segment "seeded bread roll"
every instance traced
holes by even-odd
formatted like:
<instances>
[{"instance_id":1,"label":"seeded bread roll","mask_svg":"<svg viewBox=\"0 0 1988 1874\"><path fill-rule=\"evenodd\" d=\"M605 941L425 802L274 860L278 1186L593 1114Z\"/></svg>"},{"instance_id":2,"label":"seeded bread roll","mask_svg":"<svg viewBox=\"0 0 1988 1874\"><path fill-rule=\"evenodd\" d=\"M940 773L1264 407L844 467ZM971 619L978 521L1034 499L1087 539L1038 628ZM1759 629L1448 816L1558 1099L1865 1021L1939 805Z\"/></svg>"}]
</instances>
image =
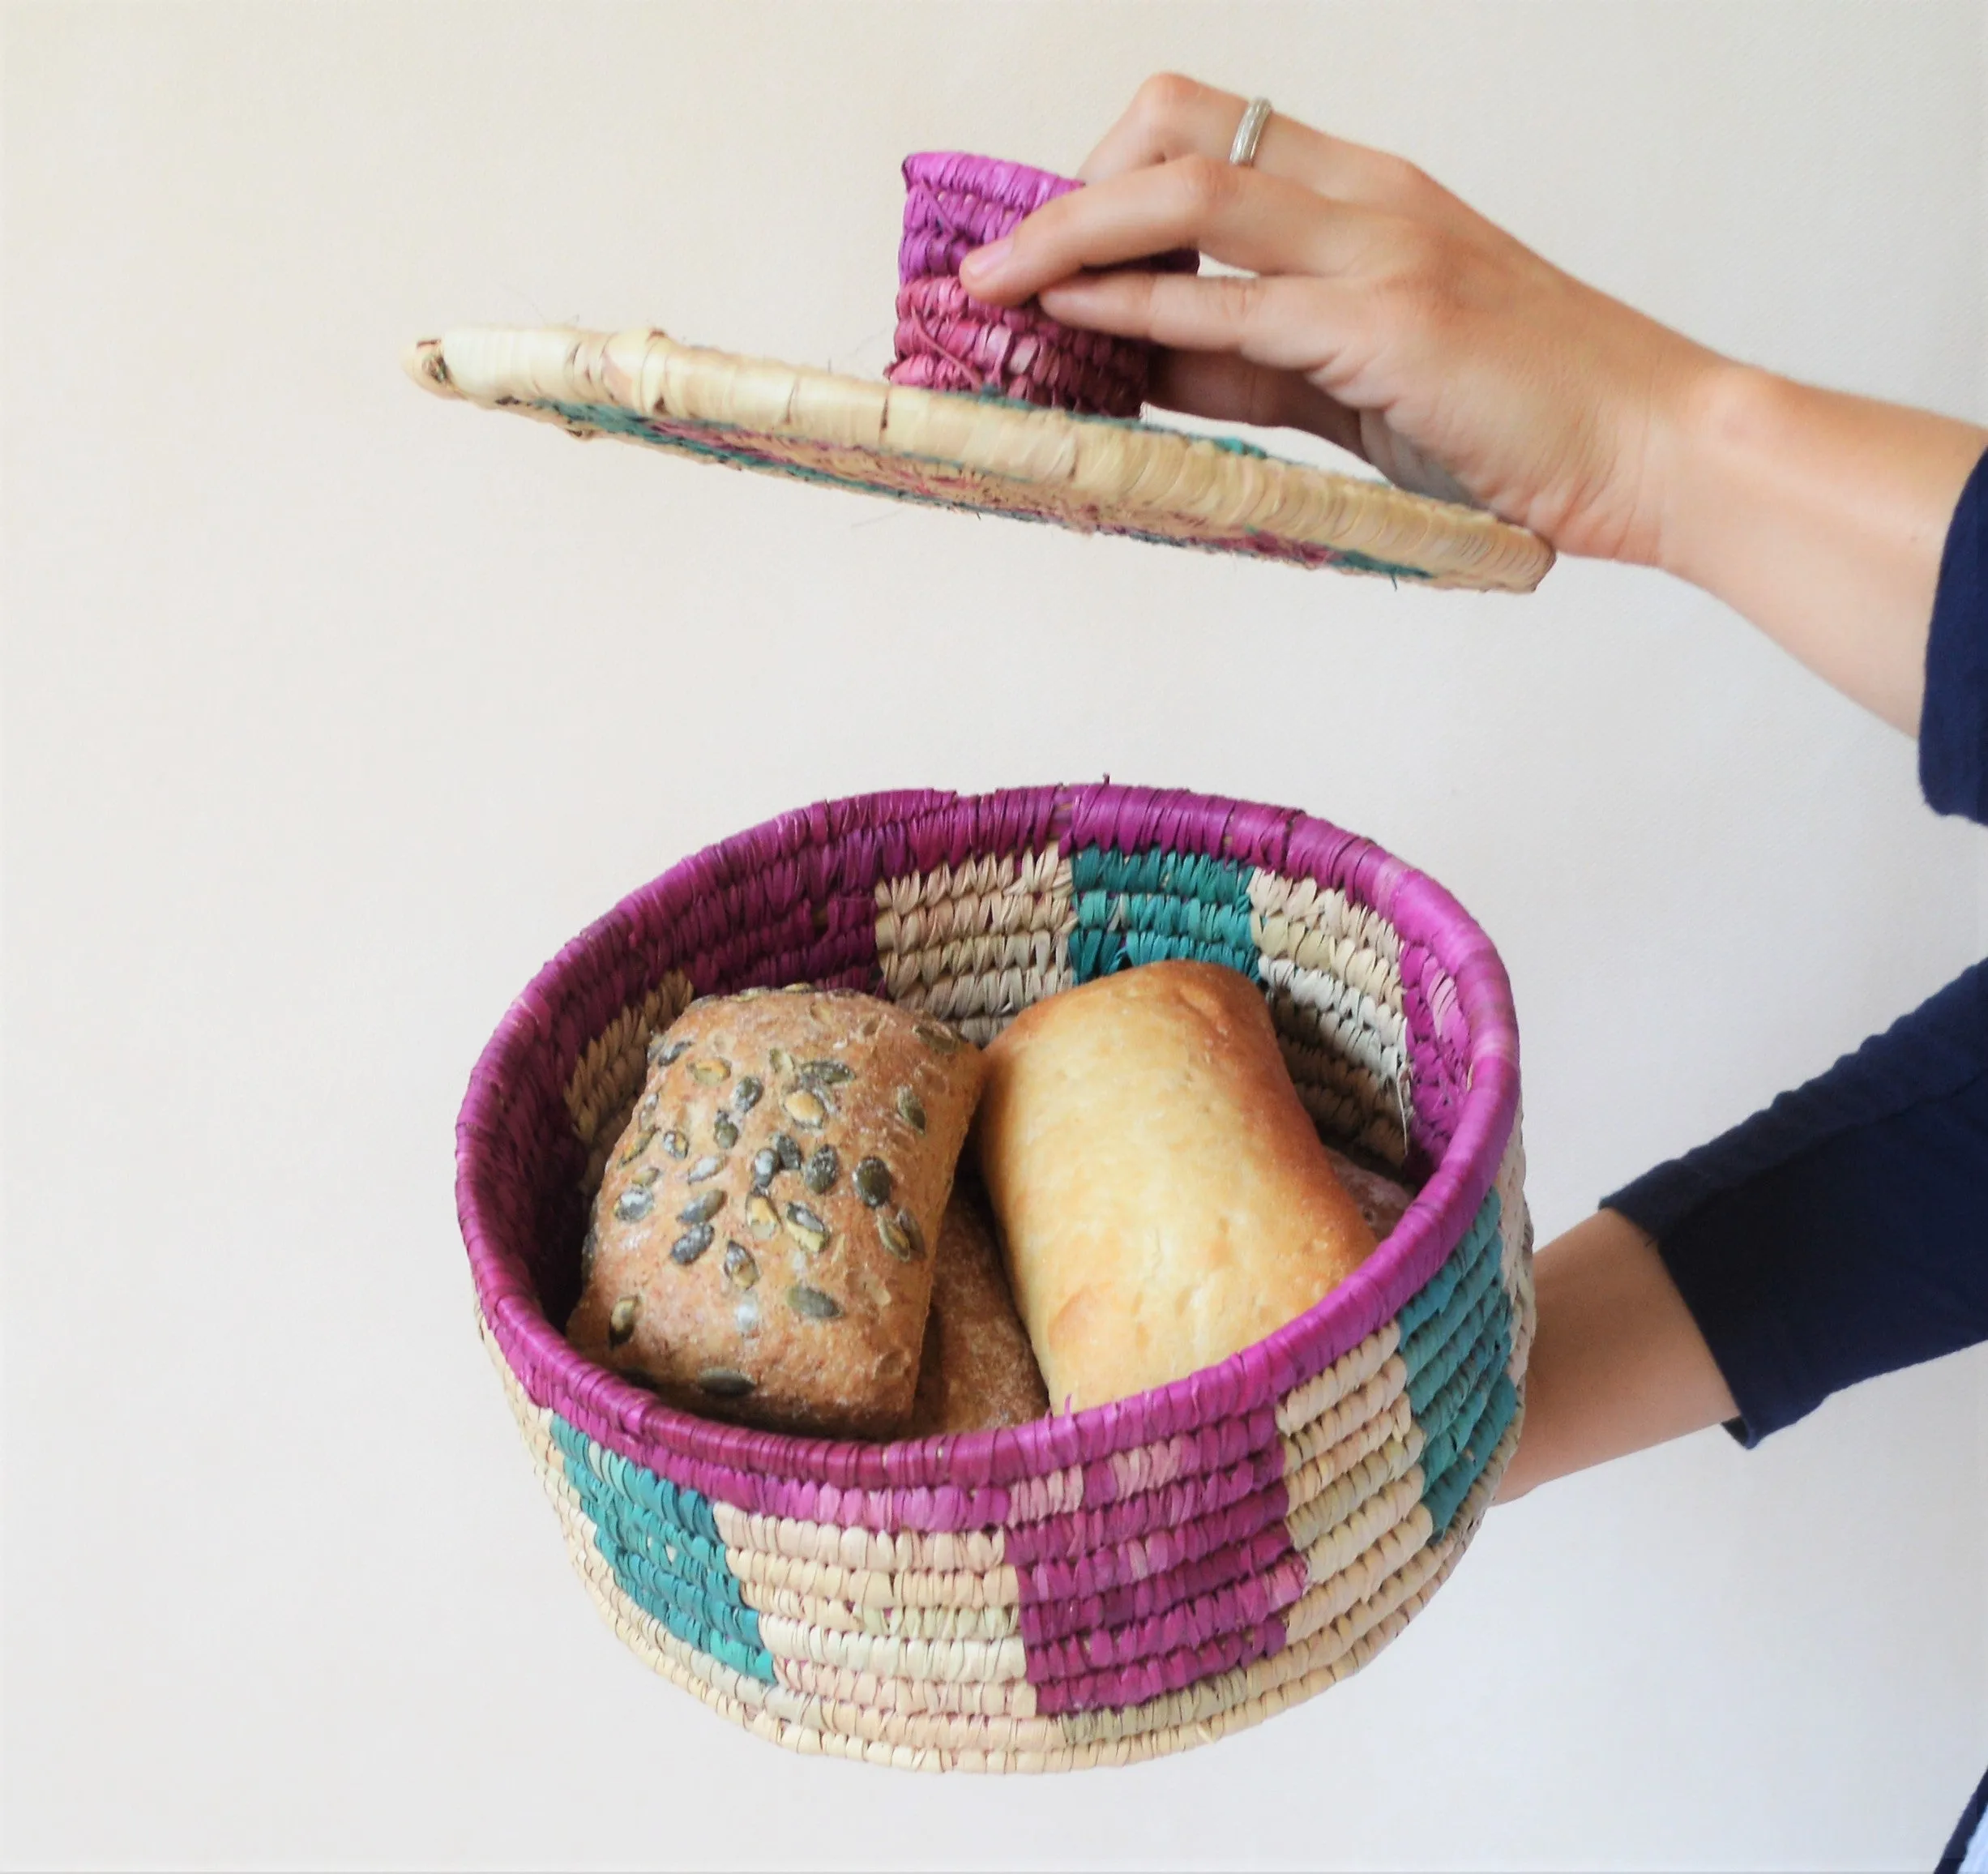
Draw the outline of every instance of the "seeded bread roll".
<instances>
[{"instance_id":1,"label":"seeded bread roll","mask_svg":"<svg viewBox=\"0 0 1988 1874\"><path fill-rule=\"evenodd\" d=\"M1370 1253L1375 1239L1333 1171L1285 1067L1263 995L1240 973L1206 963L1170 961L1135 968L1037 1002L989 1046L986 1084L975 1127L979 1165L1003 1232L1015 1296L1055 1406L1067 1410L1124 1397L1184 1376L1255 1343L1315 1304Z\"/></svg>"},{"instance_id":2,"label":"seeded bread roll","mask_svg":"<svg viewBox=\"0 0 1988 1874\"><path fill-rule=\"evenodd\" d=\"M985 1195L968 1170L962 1169L944 1213L934 1257L934 1287L908 1436L917 1437L1019 1425L1048 1414L1048 1393L1009 1290Z\"/></svg>"},{"instance_id":3,"label":"seeded bread roll","mask_svg":"<svg viewBox=\"0 0 1988 1874\"><path fill-rule=\"evenodd\" d=\"M686 1410L766 1427L827 1435L887 1435L902 1427L913 1401L934 1272L931 1256L982 1072L981 1052L945 1025L854 993L803 990L700 999L650 1045L648 1077L622 1140L609 1156L584 1258L583 1293L567 1326L575 1346Z\"/></svg>"}]
</instances>

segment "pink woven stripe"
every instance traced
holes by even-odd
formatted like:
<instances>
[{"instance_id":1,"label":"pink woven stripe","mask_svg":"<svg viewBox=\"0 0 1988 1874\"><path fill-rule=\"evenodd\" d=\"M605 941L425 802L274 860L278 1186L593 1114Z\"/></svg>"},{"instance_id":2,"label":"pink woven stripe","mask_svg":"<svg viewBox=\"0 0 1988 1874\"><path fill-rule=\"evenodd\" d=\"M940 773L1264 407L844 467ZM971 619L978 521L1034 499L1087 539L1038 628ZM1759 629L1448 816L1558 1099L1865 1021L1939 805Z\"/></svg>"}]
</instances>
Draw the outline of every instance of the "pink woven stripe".
<instances>
[{"instance_id":1,"label":"pink woven stripe","mask_svg":"<svg viewBox=\"0 0 1988 1874\"><path fill-rule=\"evenodd\" d=\"M977 236L976 245L995 237L987 230L1001 227L1000 212L1024 216L1053 199L1082 186L1080 182L1026 165L960 152L938 151L913 153L904 160L902 171L908 189L916 189L936 197L985 205L985 221L973 221L968 214L961 222Z\"/></svg>"},{"instance_id":2,"label":"pink woven stripe","mask_svg":"<svg viewBox=\"0 0 1988 1874\"><path fill-rule=\"evenodd\" d=\"M896 355L886 374L894 383L944 391L997 393L1040 405L1118 417L1135 417L1143 405L1155 355L1144 343L1063 327L1037 308L1005 309L971 298L957 278L960 261L973 250L1006 235L1028 214L1082 184L1022 165L953 152L925 152L905 160L906 205L900 249ZM1199 254L1180 250L1140 263L1148 268L1192 272L1199 267Z\"/></svg>"},{"instance_id":3,"label":"pink woven stripe","mask_svg":"<svg viewBox=\"0 0 1988 1874\"><path fill-rule=\"evenodd\" d=\"M1100 1591L1090 1591L1085 1585L1099 1572L1088 1556L1066 1564L1041 1563L1018 1572L1020 1630L1032 1646L1035 1643L1148 1619L1227 1586L1271 1573L1295 1561L1298 1586L1290 1598L1302 1589L1306 1568L1292 1548L1287 1529L1280 1519L1247 1538L1171 1568ZM1125 1553L1122 1546L1102 1552L1107 1559ZM1275 1609L1289 1604L1288 1599L1277 1599Z\"/></svg>"},{"instance_id":4,"label":"pink woven stripe","mask_svg":"<svg viewBox=\"0 0 1988 1874\"><path fill-rule=\"evenodd\" d=\"M1011 232L1020 221L1050 202L1084 186L1081 182L1023 165L956 152L913 153L901 165L908 196L898 260L900 281L928 275L956 275L966 254ZM1199 253L1183 248L1140 261L1143 267L1170 272L1195 272L1199 265Z\"/></svg>"},{"instance_id":5,"label":"pink woven stripe","mask_svg":"<svg viewBox=\"0 0 1988 1874\"><path fill-rule=\"evenodd\" d=\"M1028 1604L1045 1606L1060 1598L1117 1591L1188 1569L1212 1557L1247 1551L1261 1561L1289 1545L1289 1530L1283 1522L1289 1502L1283 1482L1233 1504L1200 1525L1161 1529L1086 1551L1080 1546L1085 1533L1080 1525L1066 1524L1053 1532L1057 1542L1052 1552L1043 1546L1053 1533L1042 1525L1009 1532L1004 1545L1004 1557L1018 1569L1018 1584L1026 1572L1027 1585L1019 1598Z\"/></svg>"},{"instance_id":6,"label":"pink woven stripe","mask_svg":"<svg viewBox=\"0 0 1988 1874\"><path fill-rule=\"evenodd\" d=\"M1280 1452L1274 1406L1266 1401L1252 1410L1176 1436L1088 1462L1082 1467L1084 1507L1096 1509L1169 1484L1240 1464L1269 1449Z\"/></svg>"},{"instance_id":7,"label":"pink woven stripe","mask_svg":"<svg viewBox=\"0 0 1988 1874\"><path fill-rule=\"evenodd\" d=\"M1489 1187L1516 1114L1518 1051L1507 982L1490 945L1446 892L1366 841L1289 811L1182 793L1106 786L1016 790L972 799L921 791L819 804L750 829L673 867L567 944L509 1010L474 1072L458 1127L458 1208L485 1318L528 1394L633 1461L745 1509L879 1528L958 1530L1003 1523L1049 1500L1042 1478L1260 1413L1392 1316L1458 1242ZM1012 1430L890 1445L843 1444L747 1431L677 1413L579 1357L555 1326L570 1305L582 1218L576 1187L583 1157L564 1110L563 1089L584 1046L673 967L703 992L806 975L874 985L873 892L877 881L990 854L1031 854L1052 841L1212 854L1346 888L1439 961L1453 987L1429 990L1431 1036L1469 1036L1449 1148L1415 1206L1365 1268L1304 1317L1222 1365L1136 1398ZM1160 1533L1143 1518L1164 1493L1146 1491L1123 1525L1086 1525L1080 1547ZM763 918L776 935L740 938L736 921ZM1434 1047L1416 1066L1434 1080L1447 1070ZM1104 1486L1104 1474L1084 1469L1082 1491Z\"/></svg>"},{"instance_id":8,"label":"pink woven stripe","mask_svg":"<svg viewBox=\"0 0 1988 1874\"><path fill-rule=\"evenodd\" d=\"M1068 819L1071 848L1096 845L1131 853L1156 846L1175 851L1208 854L1296 876L1308 868L1293 869L1289 857L1295 834L1308 827L1329 836L1325 849L1336 853L1344 847L1385 858L1375 846L1289 810L1189 792L1106 784L1071 790ZM1318 873L1321 883L1343 884L1348 881Z\"/></svg>"},{"instance_id":9,"label":"pink woven stripe","mask_svg":"<svg viewBox=\"0 0 1988 1874\"><path fill-rule=\"evenodd\" d=\"M1043 1715L1136 1705L1281 1650L1285 1641L1285 1627L1280 1619L1272 1618L1259 1625L1219 1636L1205 1642L1129 1664L1045 1680L1037 1687L1037 1710Z\"/></svg>"},{"instance_id":10,"label":"pink woven stripe","mask_svg":"<svg viewBox=\"0 0 1988 1874\"><path fill-rule=\"evenodd\" d=\"M1072 1558L1176 1531L1185 1537L1188 1523L1206 1524L1192 1535L1207 1547L1216 1547L1254 1532L1272 1517L1281 1517L1285 1505L1281 1446L1256 1451L1238 1464L1097 1508L1078 1508L1010 1525L1007 1546L1007 1559L1019 1565L1042 1558Z\"/></svg>"},{"instance_id":11,"label":"pink woven stripe","mask_svg":"<svg viewBox=\"0 0 1988 1874\"><path fill-rule=\"evenodd\" d=\"M1148 362L1117 339L1063 327L1034 307L996 308L971 299L960 280L948 275L906 280L897 294L896 360L890 369L891 382L932 389L973 392L998 384L1011 395L1061 409L1139 407L1149 378Z\"/></svg>"},{"instance_id":12,"label":"pink woven stripe","mask_svg":"<svg viewBox=\"0 0 1988 1874\"><path fill-rule=\"evenodd\" d=\"M1080 1681L1107 1669L1131 1667L1143 1661L1156 1661L1228 1639L1268 1632L1273 1617L1298 1599L1307 1585L1306 1566L1293 1552L1265 1572L1177 1603L1153 1615L1040 1642L1029 1635L1026 1652L1028 1677L1039 1690L1057 1680ZM1265 1650L1276 1651L1282 1644L1281 1623L1278 1624L1274 1643Z\"/></svg>"}]
</instances>

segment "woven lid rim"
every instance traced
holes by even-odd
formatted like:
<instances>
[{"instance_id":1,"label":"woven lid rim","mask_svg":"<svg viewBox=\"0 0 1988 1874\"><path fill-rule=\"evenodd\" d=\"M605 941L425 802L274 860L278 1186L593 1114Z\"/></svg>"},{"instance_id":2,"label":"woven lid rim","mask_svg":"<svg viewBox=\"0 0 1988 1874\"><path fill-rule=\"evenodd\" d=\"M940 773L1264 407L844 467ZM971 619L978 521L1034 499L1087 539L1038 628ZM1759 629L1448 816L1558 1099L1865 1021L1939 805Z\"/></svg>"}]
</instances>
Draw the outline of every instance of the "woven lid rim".
<instances>
[{"instance_id":1,"label":"woven lid rim","mask_svg":"<svg viewBox=\"0 0 1988 1874\"><path fill-rule=\"evenodd\" d=\"M934 463L1002 485L1043 509L1019 516L1150 537L1163 544L1247 550L1298 563L1385 573L1433 585L1530 592L1554 563L1554 550L1537 535L1481 510L1407 491L1389 483L1276 457L1250 443L1148 422L1041 408L1005 397L900 385L682 343L656 327L607 333L572 327L462 327L416 343L403 360L414 381L436 394L576 426L575 410L609 409L617 422L687 424L767 437L770 444L833 448L886 463Z\"/></svg>"}]
</instances>

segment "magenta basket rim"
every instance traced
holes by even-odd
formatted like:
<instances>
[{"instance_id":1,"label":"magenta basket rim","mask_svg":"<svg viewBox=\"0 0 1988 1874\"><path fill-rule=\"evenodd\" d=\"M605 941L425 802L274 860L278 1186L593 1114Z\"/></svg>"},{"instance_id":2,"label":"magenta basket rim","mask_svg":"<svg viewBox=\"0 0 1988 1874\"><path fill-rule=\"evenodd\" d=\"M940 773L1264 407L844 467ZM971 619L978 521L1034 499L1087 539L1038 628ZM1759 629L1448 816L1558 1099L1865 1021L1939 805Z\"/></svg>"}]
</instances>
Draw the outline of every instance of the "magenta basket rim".
<instances>
[{"instance_id":1,"label":"magenta basket rim","mask_svg":"<svg viewBox=\"0 0 1988 1874\"><path fill-rule=\"evenodd\" d=\"M929 151L913 153L904 157L900 169L908 195L921 190L935 196L971 197L1007 209L1014 218L1011 228L1050 203L1087 186L1083 181L1015 161L955 151ZM1102 270L1142 270L1190 274L1198 272L1201 257L1197 248L1186 247L1139 258ZM924 272L905 276L900 272L900 280L931 276Z\"/></svg>"},{"instance_id":2,"label":"magenta basket rim","mask_svg":"<svg viewBox=\"0 0 1988 1874\"><path fill-rule=\"evenodd\" d=\"M924 790L851 796L763 821L680 861L581 932L541 969L504 1016L473 1068L457 1124L457 1209L481 1314L527 1397L635 1462L750 1509L771 1507L782 1483L823 1485L814 1512L826 1520L904 1528L962 1529L1002 1521L1003 1487L1227 1420L1236 1422L1238 1456L1259 1444L1278 1401L1367 1337L1429 1281L1464 1237L1490 1190L1519 1114L1519 1040L1509 980L1490 940L1447 890L1372 842L1305 813L1195 794L1111 785L1007 789L975 797ZM554 1045L575 980L604 959L626 958L635 939L710 882L775 844L790 853L860 828L913 832L948 811L978 815L972 843L917 852L917 866L1059 845L1203 853L1346 892L1392 923L1404 945L1422 944L1451 980L1468 1031L1463 1090L1450 1143L1400 1223L1362 1268L1302 1316L1224 1362L1135 1397L1001 1430L883 1443L798 1436L725 1424L679 1411L577 1353L546 1315L528 1269L505 1239L522 1223L503 1214L490 1166L494 1148L518 1136L512 1103L533 1051ZM582 1035L561 1069L562 1085L592 1035Z\"/></svg>"},{"instance_id":3,"label":"magenta basket rim","mask_svg":"<svg viewBox=\"0 0 1988 1874\"><path fill-rule=\"evenodd\" d=\"M901 168L906 186L977 196L1028 215L1058 197L1084 186L1081 181L1021 163L957 151L929 151L913 153L904 157Z\"/></svg>"}]
</instances>

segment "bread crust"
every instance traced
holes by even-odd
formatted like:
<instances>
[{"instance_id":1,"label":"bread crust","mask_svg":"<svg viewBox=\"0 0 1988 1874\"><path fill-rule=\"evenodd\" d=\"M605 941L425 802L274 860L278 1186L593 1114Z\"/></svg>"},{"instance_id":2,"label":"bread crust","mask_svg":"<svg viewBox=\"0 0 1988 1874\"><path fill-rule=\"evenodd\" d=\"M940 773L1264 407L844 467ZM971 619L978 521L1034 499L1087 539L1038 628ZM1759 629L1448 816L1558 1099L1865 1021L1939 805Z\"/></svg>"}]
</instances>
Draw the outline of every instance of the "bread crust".
<instances>
[{"instance_id":1,"label":"bread crust","mask_svg":"<svg viewBox=\"0 0 1988 1874\"><path fill-rule=\"evenodd\" d=\"M1329 1145L1324 1149L1329 1164L1358 1209L1378 1243L1390 1234L1413 1202L1415 1193L1397 1179L1374 1170Z\"/></svg>"},{"instance_id":2,"label":"bread crust","mask_svg":"<svg viewBox=\"0 0 1988 1874\"><path fill-rule=\"evenodd\" d=\"M945 1212L934 1261L934 1286L912 1419L907 1435L917 1437L1019 1425L1047 1414L1047 1390L1011 1296L986 1198L968 1167L958 1176Z\"/></svg>"},{"instance_id":3,"label":"bread crust","mask_svg":"<svg viewBox=\"0 0 1988 1874\"><path fill-rule=\"evenodd\" d=\"M981 1053L944 1025L854 992L800 990L700 999L651 1044L648 1079L598 1192L580 1299L567 1324L575 1346L687 1410L778 1429L841 1435L889 1436L902 1428L914 1397L940 1225L981 1076Z\"/></svg>"},{"instance_id":4,"label":"bread crust","mask_svg":"<svg viewBox=\"0 0 1988 1874\"><path fill-rule=\"evenodd\" d=\"M973 1139L978 1164L1001 1228L1014 1296L1057 1410L1075 1410L1133 1395L1206 1367L1262 1339L1316 1303L1371 1252L1375 1239L1336 1176L1285 1067L1263 995L1236 970L1183 960L1142 965L1046 999L1025 1011L991 1045Z\"/></svg>"}]
</instances>

